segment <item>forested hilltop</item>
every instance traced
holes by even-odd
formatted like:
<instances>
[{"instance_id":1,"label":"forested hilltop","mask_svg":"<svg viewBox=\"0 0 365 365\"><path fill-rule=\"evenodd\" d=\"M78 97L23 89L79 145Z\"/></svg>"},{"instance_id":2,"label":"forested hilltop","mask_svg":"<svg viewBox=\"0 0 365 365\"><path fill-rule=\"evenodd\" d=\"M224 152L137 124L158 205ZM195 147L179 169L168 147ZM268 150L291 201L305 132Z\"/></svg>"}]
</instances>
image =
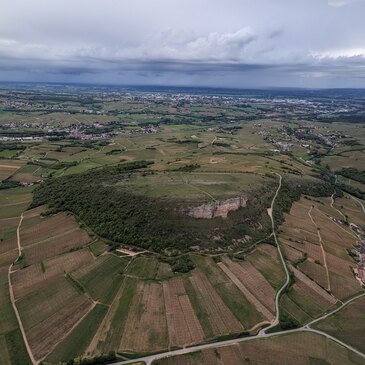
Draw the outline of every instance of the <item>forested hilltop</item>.
<instances>
[{"instance_id":1,"label":"forested hilltop","mask_svg":"<svg viewBox=\"0 0 365 365\"><path fill-rule=\"evenodd\" d=\"M187 251L193 247L204 250L227 249L267 237L270 233L270 223L266 210L270 205L277 183L273 175L267 178L266 184L257 189L247 192L248 200L246 207L229 212L227 219L219 217L208 219L191 217L182 212L188 203L180 199L169 199L153 198L134 193L123 186L122 181L133 178L133 173L145 176L156 173L147 169L153 163L146 161L136 161L92 170L84 173L50 179L39 185L34 191L33 207L45 204L49 206L49 214L67 210L75 215L98 235L115 243L121 243L155 251L161 253L178 253ZM289 211L293 201L299 199L302 192L309 194L323 196L330 195L333 190L329 184L315 178L310 181L302 180L293 177L286 179L275 217L282 222L283 213Z\"/></svg>"}]
</instances>

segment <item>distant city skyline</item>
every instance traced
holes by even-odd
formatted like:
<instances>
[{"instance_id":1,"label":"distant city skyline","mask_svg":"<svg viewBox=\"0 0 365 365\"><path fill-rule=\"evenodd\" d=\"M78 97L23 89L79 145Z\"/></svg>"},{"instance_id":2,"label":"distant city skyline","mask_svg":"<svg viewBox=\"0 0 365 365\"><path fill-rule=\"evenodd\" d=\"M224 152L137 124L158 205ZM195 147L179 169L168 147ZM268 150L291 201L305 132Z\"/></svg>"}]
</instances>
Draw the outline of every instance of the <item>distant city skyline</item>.
<instances>
[{"instance_id":1,"label":"distant city skyline","mask_svg":"<svg viewBox=\"0 0 365 365\"><path fill-rule=\"evenodd\" d=\"M52 0L4 0L0 7L0 81L88 83L126 85L198 86L235 88L296 87L307 88L365 88L365 0L359 0L199 0L154 0Z\"/></svg>"}]
</instances>

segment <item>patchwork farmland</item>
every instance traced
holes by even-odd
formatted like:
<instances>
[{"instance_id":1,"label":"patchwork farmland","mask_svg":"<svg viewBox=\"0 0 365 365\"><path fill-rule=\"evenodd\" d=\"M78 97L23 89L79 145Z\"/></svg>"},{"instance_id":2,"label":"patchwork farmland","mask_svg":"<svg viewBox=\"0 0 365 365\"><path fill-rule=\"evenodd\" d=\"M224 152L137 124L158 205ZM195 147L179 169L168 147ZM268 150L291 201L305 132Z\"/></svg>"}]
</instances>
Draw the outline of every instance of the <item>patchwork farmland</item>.
<instances>
[{"instance_id":1,"label":"patchwork farmland","mask_svg":"<svg viewBox=\"0 0 365 365\"><path fill-rule=\"evenodd\" d=\"M91 90L83 96L57 86L48 96L39 87L28 99L25 89L18 93L0 92L0 268L0 365L52 365L96 362L135 361L138 365L163 364L249 364L364 365L364 317L362 312L365 277L364 173L363 169L365 133L361 123L324 122L316 112L317 107L326 115L332 115L333 108L358 108L347 98L328 103L327 93L302 103L302 90L292 97L272 90L269 97L258 91L247 91L249 97L225 91L222 95L166 92L115 92ZM26 105L36 105L40 111L3 111L1 101L15 96ZM29 125L36 137L26 138ZM51 111L56 106L68 112ZM33 122L23 124L30 114ZM300 111L300 119L295 117L297 107Z\"/></svg>"}]
</instances>

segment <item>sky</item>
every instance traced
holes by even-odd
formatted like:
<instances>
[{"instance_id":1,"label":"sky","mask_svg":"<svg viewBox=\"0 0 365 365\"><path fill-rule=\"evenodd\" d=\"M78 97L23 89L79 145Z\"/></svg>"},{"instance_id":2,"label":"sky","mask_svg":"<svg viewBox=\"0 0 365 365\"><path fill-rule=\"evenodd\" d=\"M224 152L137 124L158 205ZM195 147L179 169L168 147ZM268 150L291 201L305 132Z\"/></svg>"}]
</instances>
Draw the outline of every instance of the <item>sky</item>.
<instances>
[{"instance_id":1,"label":"sky","mask_svg":"<svg viewBox=\"0 0 365 365\"><path fill-rule=\"evenodd\" d=\"M0 81L62 82L131 85L168 85L249 88L284 87L322 88L343 87L365 87L365 0L0 0Z\"/></svg>"}]
</instances>

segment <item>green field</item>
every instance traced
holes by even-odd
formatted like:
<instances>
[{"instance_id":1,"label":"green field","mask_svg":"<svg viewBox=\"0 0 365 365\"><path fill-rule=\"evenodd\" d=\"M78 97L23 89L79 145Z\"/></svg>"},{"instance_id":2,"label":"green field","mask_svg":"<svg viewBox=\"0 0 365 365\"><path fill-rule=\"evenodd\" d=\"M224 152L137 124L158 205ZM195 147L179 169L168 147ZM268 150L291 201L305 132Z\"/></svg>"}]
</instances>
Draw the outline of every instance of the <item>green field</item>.
<instances>
[{"instance_id":1,"label":"green field","mask_svg":"<svg viewBox=\"0 0 365 365\"><path fill-rule=\"evenodd\" d=\"M96 261L91 263L90 266L85 266L78 271L71 274L93 298L95 300L104 304L110 304L123 280L123 271L127 264L128 260L111 255L104 255L96 259Z\"/></svg>"}]
</instances>

